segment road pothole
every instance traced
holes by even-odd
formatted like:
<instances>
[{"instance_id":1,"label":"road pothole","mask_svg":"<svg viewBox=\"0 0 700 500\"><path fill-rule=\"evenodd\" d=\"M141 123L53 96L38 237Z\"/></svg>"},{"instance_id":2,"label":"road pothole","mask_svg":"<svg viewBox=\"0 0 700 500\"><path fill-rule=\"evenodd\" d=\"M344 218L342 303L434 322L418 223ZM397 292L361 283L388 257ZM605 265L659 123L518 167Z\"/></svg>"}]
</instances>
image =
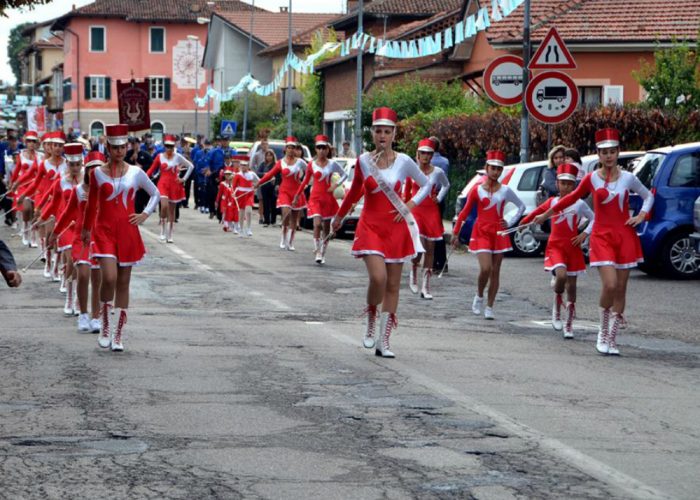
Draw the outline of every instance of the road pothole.
<instances>
[{"instance_id":1,"label":"road pothole","mask_svg":"<svg viewBox=\"0 0 700 500\"><path fill-rule=\"evenodd\" d=\"M34 452L54 454L77 455L97 455L101 454L112 455L132 454L145 452L149 447L147 443L139 439L127 436L112 435L106 438L100 438L81 436L53 436L27 437L10 441L13 446L30 448Z\"/></svg>"}]
</instances>

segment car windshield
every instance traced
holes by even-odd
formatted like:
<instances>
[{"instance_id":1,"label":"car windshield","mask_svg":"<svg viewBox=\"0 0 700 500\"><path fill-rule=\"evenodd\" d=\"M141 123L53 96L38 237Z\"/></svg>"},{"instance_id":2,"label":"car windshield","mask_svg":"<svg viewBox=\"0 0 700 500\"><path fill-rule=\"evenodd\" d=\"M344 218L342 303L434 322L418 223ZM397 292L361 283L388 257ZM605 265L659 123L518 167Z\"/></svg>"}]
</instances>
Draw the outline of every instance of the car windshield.
<instances>
[{"instance_id":1,"label":"car windshield","mask_svg":"<svg viewBox=\"0 0 700 500\"><path fill-rule=\"evenodd\" d=\"M651 189L654 180L666 155L666 154L650 152L650 153L645 154L636 166L633 172L641 182L647 189Z\"/></svg>"}]
</instances>

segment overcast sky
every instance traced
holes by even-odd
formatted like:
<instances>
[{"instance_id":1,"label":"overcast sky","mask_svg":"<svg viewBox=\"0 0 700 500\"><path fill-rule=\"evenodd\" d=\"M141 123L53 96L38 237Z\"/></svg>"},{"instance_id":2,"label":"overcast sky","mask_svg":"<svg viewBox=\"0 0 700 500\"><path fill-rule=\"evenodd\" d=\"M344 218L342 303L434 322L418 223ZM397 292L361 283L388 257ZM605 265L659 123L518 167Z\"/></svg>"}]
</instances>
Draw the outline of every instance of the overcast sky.
<instances>
[{"instance_id":1,"label":"overcast sky","mask_svg":"<svg viewBox=\"0 0 700 500\"><path fill-rule=\"evenodd\" d=\"M7 48L10 32L13 27L24 22L41 22L58 17L69 11L73 5L79 7L90 3L94 0L55 0L49 4L38 6L34 10L22 9L7 10L8 18L0 18L0 80L14 84L15 79L10 68L7 56ZM292 3L293 11L306 12L342 12L346 4L346 0L325 0L321 2L317 0L294 0ZM278 11L280 6L287 6L290 0L255 0L256 6L270 10ZM242 0L250 4L252 0Z\"/></svg>"}]
</instances>

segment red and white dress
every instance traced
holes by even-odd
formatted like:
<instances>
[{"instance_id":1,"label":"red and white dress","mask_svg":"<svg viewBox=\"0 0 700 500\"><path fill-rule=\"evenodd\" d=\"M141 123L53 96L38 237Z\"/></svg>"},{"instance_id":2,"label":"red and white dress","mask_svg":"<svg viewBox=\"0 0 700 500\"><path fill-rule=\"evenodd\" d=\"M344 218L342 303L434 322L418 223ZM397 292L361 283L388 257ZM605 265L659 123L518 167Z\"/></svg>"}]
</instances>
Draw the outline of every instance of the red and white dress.
<instances>
[{"instance_id":1,"label":"red and white dress","mask_svg":"<svg viewBox=\"0 0 700 500\"><path fill-rule=\"evenodd\" d=\"M72 240L71 253L73 261L76 265L89 265L93 269L99 268L98 263L89 257L89 246L84 246L82 242L81 233L80 229L83 225L83 220L85 208L87 203L88 195L84 184L78 184L72 191L68 202L59 216L54 229L55 234L59 234L68 228L72 221L74 222L71 230L65 232L72 231L73 238Z\"/></svg>"},{"instance_id":2,"label":"red and white dress","mask_svg":"<svg viewBox=\"0 0 700 500\"><path fill-rule=\"evenodd\" d=\"M138 189L143 189L151 196L143 212L150 215L156 209L160 198L158 190L141 168L128 165L123 176L115 178L104 173L101 168L94 168L90 174L89 193L82 229L90 230L92 239L90 253L91 258L107 257L116 259L121 267L136 265L146 253L138 226L129 222L129 216L135 213L134 204L135 194Z\"/></svg>"},{"instance_id":3,"label":"red and white dress","mask_svg":"<svg viewBox=\"0 0 700 500\"><path fill-rule=\"evenodd\" d=\"M572 241L578 234L578 227L583 219L587 219L589 222L584 232L590 234L593 228L594 214L588 205L582 200L577 200L571 208L551 219L551 231L545 252L544 267L545 271L550 271L563 266L567 271L567 276L577 276L585 273L586 267L584 256L581 248L573 245ZM537 216L545 212L559 201L559 197L551 197L520 221L523 225L529 223Z\"/></svg>"},{"instance_id":4,"label":"red and white dress","mask_svg":"<svg viewBox=\"0 0 700 500\"><path fill-rule=\"evenodd\" d=\"M222 218L225 223L235 222L239 222L239 209L233 197L233 189L231 184L224 181L219 184L216 201L222 214Z\"/></svg>"},{"instance_id":5,"label":"red and white dress","mask_svg":"<svg viewBox=\"0 0 700 500\"><path fill-rule=\"evenodd\" d=\"M180 172L183 168L187 169L185 174L182 180L187 180L190 176L194 168L193 164L177 152L175 152L172 158L168 159L165 153L159 153L147 173L149 177L153 175L157 169L160 169L160 176L158 180L158 189L162 198L167 198L169 202L179 202L185 200L185 194L184 183L180 182L179 177Z\"/></svg>"},{"instance_id":6,"label":"red and white dress","mask_svg":"<svg viewBox=\"0 0 700 500\"><path fill-rule=\"evenodd\" d=\"M377 182L370 174L369 161L372 153L364 153L357 160L352 184L343 201L335 217L341 220L364 194L364 204L355 233L355 237L351 253L358 258L367 255L381 255L387 263L402 263L415 258L418 253L424 251L418 238L413 237L409 228L409 222L405 219L395 223L397 212L395 207L379 186ZM385 183L392 188L400 199L401 187L409 177L421 187L411 200L418 205L430 192L431 185L428 179L420 170L417 164L408 156L399 152L394 162L390 167L378 171Z\"/></svg>"},{"instance_id":7,"label":"red and white dress","mask_svg":"<svg viewBox=\"0 0 700 500\"><path fill-rule=\"evenodd\" d=\"M43 199L38 202L38 206L44 205L41 211L41 218L45 220L52 216L57 219L68 204L72 193L76 186L68 177L64 177L55 181L51 187L43 194ZM64 232L58 239L57 244L57 251L62 252L71 248L75 230L74 227ZM47 201L50 196L52 201ZM61 232L56 232L54 228L57 235Z\"/></svg>"},{"instance_id":8,"label":"red and white dress","mask_svg":"<svg viewBox=\"0 0 700 500\"><path fill-rule=\"evenodd\" d=\"M444 229L440 207L439 205L448 193L450 186L447 176L443 170L434 166L432 172L427 176L432 186L430 193L422 202L413 208L412 213L418 225L420 236L427 240L440 241L443 239ZM409 178L405 183L404 192L404 199L407 201L418 192L419 186Z\"/></svg>"},{"instance_id":9,"label":"red and white dress","mask_svg":"<svg viewBox=\"0 0 700 500\"><path fill-rule=\"evenodd\" d=\"M320 217L324 220L331 220L338 210L339 206L337 201L333 192L329 192L332 182L332 177L334 173L340 175L337 185L342 185L342 183L348 176L341 166L332 160L328 160L328 162L323 168L314 161L309 162L307 168L305 177L303 182L297 191L297 196L302 196L306 187L313 178L313 183L308 201L307 214L307 218Z\"/></svg>"},{"instance_id":10,"label":"red and white dress","mask_svg":"<svg viewBox=\"0 0 700 500\"><path fill-rule=\"evenodd\" d=\"M293 210L302 210L307 207L306 197L303 192L298 199L295 206L292 202L301 184L304 173L306 169L306 165L301 159L296 159L294 164L290 165L283 158L278 160L273 169L267 172L260 180L260 185L271 179L278 174L282 173L282 180L279 187L279 191L276 204L277 208L290 208Z\"/></svg>"},{"instance_id":11,"label":"red and white dress","mask_svg":"<svg viewBox=\"0 0 700 500\"><path fill-rule=\"evenodd\" d=\"M56 180L64 176L67 171L68 167L65 159L61 158L61 163L55 166L48 158L44 158L39 164L34 180L29 186L24 194L34 200L39 200L43 194L47 191Z\"/></svg>"},{"instance_id":12,"label":"red and white dress","mask_svg":"<svg viewBox=\"0 0 700 500\"><path fill-rule=\"evenodd\" d=\"M453 234L458 235L463 223L475 205L477 206L477 217L474 225L469 243L469 251L473 253L504 253L512 250L511 242L508 235L497 234L503 229L504 209L507 203L512 203L516 205L517 211L506 223L508 227L512 226L517 223L525 210L525 205L515 193L507 186L502 184L496 192L491 193L485 189L484 184L480 184L471 190L464 207L460 213Z\"/></svg>"},{"instance_id":13,"label":"red and white dress","mask_svg":"<svg viewBox=\"0 0 700 500\"><path fill-rule=\"evenodd\" d=\"M43 155L37 152L35 153L35 157L33 160L26 157L25 151L21 151L17 156L16 165L12 172L10 180L11 184L13 184L19 181L18 187L15 192L14 203L16 208L20 195L26 191L33 178L38 172L38 165L43 159Z\"/></svg>"},{"instance_id":14,"label":"red and white dress","mask_svg":"<svg viewBox=\"0 0 700 500\"><path fill-rule=\"evenodd\" d=\"M243 209L249 206L252 207L254 204L254 183L260 180L256 173L250 171L244 172L237 172L234 176L232 182L233 196L235 196L239 209Z\"/></svg>"},{"instance_id":15,"label":"red and white dress","mask_svg":"<svg viewBox=\"0 0 700 500\"><path fill-rule=\"evenodd\" d=\"M591 233L589 258L591 266L613 266L617 269L627 269L636 267L638 263L643 262L643 254L639 238L634 228L625 223L630 218L629 203L629 192L635 192L644 199L642 210L649 213L654 201L653 195L639 180L634 174L620 169L618 179L610 183L606 182L597 171L588 174L573 192L559 200L551 209L556 213L565 210L579 200L593 192L595 219Z\"/></svg>"}]
</instances>

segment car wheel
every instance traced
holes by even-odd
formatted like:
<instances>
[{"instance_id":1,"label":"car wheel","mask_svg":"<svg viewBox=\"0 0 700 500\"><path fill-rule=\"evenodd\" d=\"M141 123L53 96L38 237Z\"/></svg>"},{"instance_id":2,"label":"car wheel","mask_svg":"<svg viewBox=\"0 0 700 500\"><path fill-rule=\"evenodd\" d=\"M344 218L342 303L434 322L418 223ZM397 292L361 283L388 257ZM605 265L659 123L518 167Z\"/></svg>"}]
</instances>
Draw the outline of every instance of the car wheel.
<instances>
[{"instance_id":1,"label":"car wheel","mask_svg":"<svg viewBox=\"0 0 700 500\"><path fill-rule=\"evenodd\" d=\"M511 233L511 241L513 249L512 254L516 256L526 257L531 256L538 256L541 252L544 246L543 242L536 239L533 232L529 227L524 230Z\"/></svg>"},{"instance_id":2,"label":"car wheel","mask_svg":"<svg viewBox=\"0 0 700 500\"><path fill-rule=\"evenodd\" d=\"M677 279L691 279L700 277L700 256L695 252L688 232L674 233L667 239L662 250L661 261L662 269L665 276Z\"/></svg>"}]
</instances>

